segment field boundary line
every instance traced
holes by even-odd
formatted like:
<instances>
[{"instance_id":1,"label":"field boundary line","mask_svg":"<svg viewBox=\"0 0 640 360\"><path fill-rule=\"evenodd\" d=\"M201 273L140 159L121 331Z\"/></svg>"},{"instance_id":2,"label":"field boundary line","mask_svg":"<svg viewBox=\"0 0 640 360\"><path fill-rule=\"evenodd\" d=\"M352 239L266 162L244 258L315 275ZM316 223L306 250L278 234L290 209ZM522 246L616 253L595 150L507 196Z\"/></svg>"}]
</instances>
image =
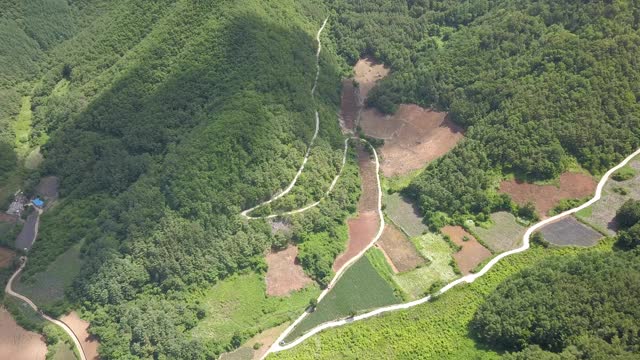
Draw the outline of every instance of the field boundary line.
<instances>
[{"instance_id":1,"label":"field boundary line","mask_svg":"<svg viewBox=\"0 0 640 360\"><path fill-rule=\"evenodd\" d=\"M603 188L612 174L624 166L632 159L640 154L640 148L628 156L617 165L610 169L603 175L596 188L594 196L588 201L583 204L541 221L529 227L523 236L523 243L521 247L502 253L492 259L478 272L474 274L470 274L456 280L446 285L433 295L436 296L442 294L456 286L462 283L471 283L485 274L502 259L508 256L522 252L530 248L530 237L537 230L548 224L575 213L587 207L600 200ZM428 302L432 298L432 294L411 302L383 307L360 315L343 319L327 322L312 329L289 344L280 345L280 343L290 332L308 313L307 311L297 319L276 341L265 354L261 359L265 359L268 354L282 351L290 349L298 345L310 337L324 330L341 326L365 319L384 313L394 311L407 309ZM321 294L325 294L328 288Z\"/></svg>"}]
</instances>

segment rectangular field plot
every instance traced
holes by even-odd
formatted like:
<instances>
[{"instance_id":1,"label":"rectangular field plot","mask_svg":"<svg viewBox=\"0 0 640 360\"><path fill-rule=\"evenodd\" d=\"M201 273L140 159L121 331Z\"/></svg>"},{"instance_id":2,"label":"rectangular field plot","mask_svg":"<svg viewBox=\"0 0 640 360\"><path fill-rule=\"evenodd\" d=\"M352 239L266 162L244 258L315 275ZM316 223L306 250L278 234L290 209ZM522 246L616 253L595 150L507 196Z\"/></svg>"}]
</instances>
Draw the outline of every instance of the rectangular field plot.
<instances>
[{"instance_id":1,"label":"rectangular field plot","mask_svg":"<svg viewBox=\"0 0 640 360\"><path fill-rule=\"evenodd\" d=\"M421 221L423 220L414 204L402 197L398 192L391 195L385 195L384 200L384 204L386 207L385 212L390 219L411 237L422 235L429 228Z\"/></svg>"},{"instance_id":2,"label":"rectangular field plot","mask_svg":"<svg viewBox=\"0 0 640 360\"><path fill-rule=\"evenodd\" d=\"M512 214L505 212L497 212L490 215L492 225L487 229L477 226L472 227L473 234L476 234L479 239L496 252L502 252L516 248L521 244L522 238L526 230L525 227L517 223L515 218Z\"/></svg>"},{"instance_id":3,"label":"rectangular field plot","mask_svg":"<svg viewBox=\"0 0 640 360\"><path fill-rule=\"evenodd\" d=\"M634 172L628 172L636 175L627 180L617 181L612 178L607 181L603 190L601 199L596 202L585 210L577 213L577 217L608 235L615 235L617 228L614 218L617 210L627 199L640 199L640 168L640 159L636 157L628 163L627 167Z\"/></svg>"},{"instance_id":4,"label":"rectangular field plot","mask_svg":"<svg viewBox=\"0 0 640 360\"><path fill-rule=\"evenodd\" d=\"M425 259L416 249L415 245L406 237L404 233L391 224L387 224L381 237L377 243L389 257L395 269L399 272L404 272L412 270L424 264L425 263Z\"/></svg>"},{"instance_id":5,"label":"rectangular field plot","mask_svg":"<svg viewBox=\"0 0 640 360\"><path fill-rule=\"evenodd\" d=\"M540 231L546 241L552 244L562 246L591 246L596 244L603 236L599 233L587 226L581 223L572 216L568 216L543 227Z\"/></svg>"},{"instance_id":6,"label":"rectangular field plot","mask_svg":"<svg viewBox=\"0 0 640 360\"><path fill-rule=\"evenodd\" d=\"M395 275L393 278L398 286L407 294L414 298L422 297L429 289L431 285L439 281L448 282L454 279L456 275L451 265L453 250L440 234L429 233L413 239L419 252L427 259L428 263L414 270L404 273Z\"/></svg>"},{"instance_id":7,"label":"rectangular field plot","mask_svg":"<svg viewBox=\"0 0 640 360\"><path fill-rule=\"evenodd\" d=\"M393 287L384 279L379 274L370 262L367 256L363 256L349 268L330 291L317 306L315 310L301 321L284 341L290 342L316 326L329 321L347 317L354 313L397 303L401 301L395 294Z\"/></svg>"}]
</instances>

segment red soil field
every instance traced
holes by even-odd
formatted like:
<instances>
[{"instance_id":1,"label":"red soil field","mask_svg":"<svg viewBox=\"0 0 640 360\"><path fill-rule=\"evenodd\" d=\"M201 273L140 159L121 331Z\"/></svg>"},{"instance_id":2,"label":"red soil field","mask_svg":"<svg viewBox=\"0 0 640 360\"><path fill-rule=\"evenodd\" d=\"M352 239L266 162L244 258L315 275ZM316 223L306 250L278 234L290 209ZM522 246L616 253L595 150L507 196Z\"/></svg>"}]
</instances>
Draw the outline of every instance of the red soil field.
<instances>
[{"instance_id":1,"label":"red soil field","mask_svg":"<svg viewBox=\"0 0 640 360\"><path fill-rule=\"evenodd\" d=\"M6 268L10 266L14 257L15 257L15 252L11 250L4 248L0 248L0 269L2 268Z\"/></svg>"},{"instance_id":2,"label":"red soil field","mask_svg":"<svg viewBox=\"0 0 640 360\"><path fill-rule=\"evenodd\" d=\"M368 245L375 236L379 226L379 217L377 211L367 211L361 213L355 218L350 219L347 221L349 237L346 251L339 256L338 256L333 265L333 270L336 271L344 265L349 260L354 257Z\"/></svg>"},{"instance_id":3,"label":"red soil field","mask_svg":"<svg viewBox=\"0 0 640 360\"><path fill-rule=\"evenodd\" d=\"M59 319L69 326L78 338L85 354L88 360L99 360L98 353L99 342L96 338L89 334L88 329L90 325L87 321L81 319L75 311L73 311Z\"/></svg>"},{"instance_id":4,"label":"red soil field","mask_svg":"<svg viewBox=\"0 0 640 360\"><path fill-rule=\"evenodd\" d=\"M461 246L461 250L454 254L453 256L461 271L464 275L468 274L480 263L491 256L491 252L483 246L470 234L463 228L459 226L446 226L439 230L444 234L448 235L455 244ZM463 240L463 236L467 236L469 240L465 241Z\"/></svg>"},{"instance_id":5,"label":"red soil field","mask_svg":"<svg viewBox=\"0 0 640 360\"><path fill-rule=\"evenodd\" d=\"M341 108L340 117L340 124L344 132L349 132L354 130L360 108L357 91L356 90L351 79L345 79L342 83Z\"/></svg>"},{"instance_id":6,"label":"red soil field","mask_svg":"<svg viewBox=\"0 0 640 360\"><path fill-rule=\"evenodd\" d=\"M358 88L360 99L366 99L370 90L374 87L377 81L387 76L390 70L372 58L368 57L359 60L354 67L354 79L358 84Z\"/></svg>"},{"instance_id":7,"label":"red soil field","mask_svg":"<svg viewBox=\"0 0 640 360\"><path fill-rule=\"evenodd\" d=\"M396 272L403 272L412 270L425 263L425 259L420 255L411 241L399 230L395 226L387 224L381 237L377 243L387 256L391 266L395 269Z\"/></svg>"},{"instance_id":8,"label":"red soil field","mask_svg":"<svg viewBox=\"0 0 640 360\"><path fill-rule=\"evenodd\" d=\"M463 137L463 132L462 128L450 121L445 112L438 112L431 109L426 109L414 104L402 104L394 115L385 115L375 109L368 109L362 112L360 122L361 127L367 136L384 139L385 143L381 150L382 157L381 170L385 176L402 175L421 168L427 164L450 151Z\"/></svg>"},{"instance_id":9,"label":"red soil field","mask_svg":"<svg viewBox=\"0 0 640 360\"><path fill-rule=\"evenodd\" d=\"M36 333L27 331L18 325L8 312L3 308L0 307L0 359L23 360L34 360L39 359L44 360L47 352L47 348L42 336Z\"/></svg>"},{"instance_id":10,"label":"red soil field","mask_svg":"<svg viewBox=\"0 0 640 360\"><path fill-rule=\"evenodd\" d=\"M393 272L397 274L398 273L400 272L396 266L395 267L394 263L383 247L381 246L379 242L377 242L374 246L379 250L380 250L383 255L385 258L388 264L391 268Z\"/></svg>"},{"instance_id":11,"label":"red soil field","mask_svg":"<svg viewBox=\"0 0 640 360\"><path fill-rule=\"evenodd\" d=\"M18 219L18 217L13 215L11 215L4 213L0 213L0 222L2 222L15 223Z\"/></svg>"},{"instance_id":12,"label":"red soil field","mask_svg":"<svg viewBox=\"0 0 640 360\"><path fill-rule=\"evenodd\" d=\"M283 296L288 294L292 291L298 290L303 288L313 282L304 272L302 267L298 264L296 259L299 249L295 246L289 246L284 250L276 252L270 252L266 257L268 268L265 279L266 281L266 291L268 296Z\"/></svg>"},{"instance_id":13,"label":"red soil field","mask_svg":"<svg viewBox=\"0 0 640 360\"><path fill-rule=\"evenodd\" d=\"M597 183L592 177L586 174L566 172L561 175L559 179L559 187L552 185L539 185L521 182L515 180L501 181L499 191L510 195L516 203L522 205L531 202L535 205L537 211L541 218L547 217L549 211L562 199L581 198L591 195L595 190Z\"/></svg>"}]
</instances>

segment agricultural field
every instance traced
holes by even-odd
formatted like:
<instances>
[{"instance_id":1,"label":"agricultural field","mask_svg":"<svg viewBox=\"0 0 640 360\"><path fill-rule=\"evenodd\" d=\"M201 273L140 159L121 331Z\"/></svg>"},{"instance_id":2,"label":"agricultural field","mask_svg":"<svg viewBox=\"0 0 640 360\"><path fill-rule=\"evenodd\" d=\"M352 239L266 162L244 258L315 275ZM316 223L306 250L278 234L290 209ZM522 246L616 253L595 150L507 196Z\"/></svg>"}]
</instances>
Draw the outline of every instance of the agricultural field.
<instances>
[{"instance_id":1,"label":"agricultural field","mask_svg":"<svg viewBox=\"0 0 640 360\"><path fill-rule=\"evenodd\" d=\"M633 158L628 164L615 174L612 177L604 186L601 199L592 205L576 214L577 217L591 225L600 231L610 236L615 235L617 227L615 220L615 215L618 208L628 199L640 199L640 176L638 175L640 168L640 158ZM622 175L620 177L616 176L618 174ZM616 178L621 180L615 180Z\"/></svg>"},{"instance_id":2,"label":"agricultural field","mask_svg":"<svg viewBox=\"0 0 640 360\"><path fill-rule=\"evenodd\" d=\"M271 252L266 256L267 268L267 272L265 276L266 286L266 293L270 296L283 296L289 294L290 292L302 289L309 285L314 281L305 274L301 265L297 263L296 257L298 253L298 247L291 245L283 250L275 252Z\"/></svg>"},{"instance_id":3,"label":"agricultural field","mask_svg":"<svg viewBox=\"0 0 640 360\"><path fill-rule=\"evenodd\" d=\"M445 226L440 231L449 237L453 243L461 248L461 249L452 255L457 264L459 269L464 275L468 274L481 263L492 255L490 251L477 241L475 237L459 226Z\"/></svg>"},{"instance_id":4,"label":"agricultural field","mask_svg":"<svg viewBox=\"0 0 640 360\"><path fill-rule=\"evenodd\" d=\"M469 323L479 306L485 301L485 297L495 290L502 281L521 270L532 266L544 259L554 255L571 256L577 253L576 248L558 248L546 249L534 246L528 251L510 256L501 261L488 273L471 284L456 287L432 301L404 311L393 312L341 327L324 331L292 349L271 355L268 359L356 359L379 359L383 358L424 359L499 359L500 355L477 344L469 335ZM596 246L583 251L610 251L612 242L603 242Z\"/></svg>"},{"instance_id":5,"label":"agricultural field","mask_svg":"<svg viewBox=\"0 0 640 360\"><path fill-rule=\"evenodd\" d=\"M22 277L18 278L14 285L15 291L29 298L39 306L45 307L50 306L64 299L64 290L71 285L76 276L80 273L82 262L80 255L80 249L82 246L82 241L67 250L48 266L46 270L36 274L26 282L22 281Z\"/></svg>"},{"instance_id":6,"label":"agricultural field","mask_svg":"<svg viewBox=\"0 0 640 360\"><path fill-rule=\"evenodd\" d=\"M4 248L0 247L0 269L9 268L15 256L15 252L11 250Z\"/></svg>"},{"instance_id":7,"label":"agricultural field","mask_svg":"<svg viewBox=\"0 0 640 360\"><path fill-rule=\"evenodd\" d=\"M81 344L82 349L88 360L98 360L98 354L99 342L97 338L90 335L88 331L90 324L86 321L80 318L78 314L74 311L60 318L60 320L67 324L78 337Z\"/></svg>"},{"instance_id":8,"label":"agricultural field","mask_svg":"<svg viewBox=\"0 0 640 360\"><path fill-rule=\"evenodd\" d=\"M266 288L264 279L261 275L254 273L248 273L229 278L204 291L198 298L200 305L205 311L205 316L191 332L194 338L223 343L229 343L234 333L240 333L248 338L265 330L279 325L295 318L301 314L308 305L310 299L318 297L319 289L314 285L293 293L285 297L272 297L266 296Z\"/></svg>"},{"instance_id":9,"label":"agricultural field","mask_svg":"<svg viewBox=\"0 0 640 360\"><path fill-rule=\"evenodd\" d=\"M517 223L515 216L507 212L497 212L490 215L491 223L487 228L481 226L473 225L470 230L474 234L478 237L480 241L488 246L495 252L502 252L516 248L521 245L522 237L526 231L525 227Z\"/></svg>"},{"instance_id":10,"label":"agricultural field","mask_svg":"<svg viewBox=\"0 0 640 360\"><path fill-rule=\"evenodd\" d=\"M424 232L428 231L428 227L424 224L416 206L406 199L399 193L395 193L390 195L385 195L383 199L383 203L385 207L385 213L392 221L411 237L422 235Z\"/></svg>"},{"instance_id":11,"label":"agricultural field","mask_svg":"<svg viewBox=\"0 0 640 360\"><path fill-rule=\"evenodd\" d=\"M428 233L412 239L417 249L421 254L427 260L426 264L414 270L404 273L394 275L393 278L400 289L412 298L418 298L423 296L435 282L448 282L456 278L456 274L451 264L453 260L452 256L453 250L440 234Z\"/></svg>"},{"instance_id":12,"label":"agricultural field","mask_svg":"<svg viewBox=\"0 0 640 360\"><path fill-rule=\"evenodd\" d=\"M540 231L546 241L552 244L562 246L594 246L603 236L603 235L578 221L572 216L567 216L559 220L543 227Z\"/></svg>"},{"instance_id":13,"label":"agricultural field","mask_svg":"<svg viewBox=\"0 0 640 360\"><path fill-rule=\"evenodd\" d=\"M325 322L342 318L367 310L397 303L402 300L395 295L394 288L379 274L371 263L367 256L363 256L348 269L330 291L317 306L314 312L310 314L294 328L285 341L292 341L310 329Z\"/></svg>"},{"instance_id":14,"label":"agricultural field","mask_svg":"<svg viewBox=\"0 0 640 360\"><path fill-rule=\"evenodd\" d=\"M381 236L377 243L388 256L394 269L398 272L404 272L412 270L424 264L425 263L425 259L417 250L415 246L406 235L392 224L387 223Z\"/></svg>"},{"instance_id":15,"label":"agricultural field","mask_svg":"<svg viewBox=\"0 0 640 360\"><path fill-rule=\"evenodd\" d=\"M222 354L219 360L259 360L275 341L280 334L286 330L290 323L287 322L275 327L264 331L250 339L237 349L231 352Z\"/></svg>"},{"instance_id":16,"label":"agricultural field","mask_svg":"<svg viewBox=\"0 0 640 360\"><path fill-rule=\"evenodd\" d=\"M25 360L44 359L47 352L47 347L39 334L26 330L19 326L8 311L0 306L0 359Z\"/></svg>"},{"instance_id":17,"label":"agricultural field","mask_svg":"<svg viewBox=\"0 0 640 360\"><path fill-rule=\"evenodd\" d=\"M499 191L510 195L514 201L520 205L530 202L534 204L540 218L546 218L549 212L560 200L569 199L577 199L592 195L595 190L597 183L592 176L584 173L572 172L565 172L557 179L556 183L542 185L523 182L514 179L501 181Z\"/></svg>"}]
</instances>

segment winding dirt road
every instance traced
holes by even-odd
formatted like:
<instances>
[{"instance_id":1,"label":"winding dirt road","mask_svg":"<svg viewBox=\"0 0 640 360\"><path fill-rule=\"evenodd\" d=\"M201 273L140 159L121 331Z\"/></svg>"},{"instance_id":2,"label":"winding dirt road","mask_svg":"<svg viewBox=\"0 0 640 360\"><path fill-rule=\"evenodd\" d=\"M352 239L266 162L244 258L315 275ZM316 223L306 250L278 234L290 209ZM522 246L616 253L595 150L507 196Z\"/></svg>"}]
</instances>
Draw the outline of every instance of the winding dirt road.
<instances>
[{"instance_id":1,"label":"winding dirt road","mask_svg":"<svg viewBox=\"0 0 640 360\"><path fill-rule=\"evenodd\" d=\"M548 224L579 211L593 204L601 198L603 188L611 175L624 166L632 159L636 156L640 155L640 148L617 165L605 173L598 184L594 196L587 202L579 206L539 222L528 228L523 237L523 246L500 254L487 263L478 273L470 274L450 283L438 291L436 295L441 294L462 283L471 283L485 274L502 259L508 256L525 251L530 248L530 237L537 230ZM351 318L328 322L320 325L314 328L299 338L292 342L281 346L280 342L288 335L295 325L301 321L308 313L303 314L299 319L282 334L265 355L264 358L270 353L291 349L304 341L310 337L326 329L338 327L375 316L383 313L410 308L427 302L431 299L431 295L408 303L399 304L380 308Z\"/></svg>"}]
</instances>

